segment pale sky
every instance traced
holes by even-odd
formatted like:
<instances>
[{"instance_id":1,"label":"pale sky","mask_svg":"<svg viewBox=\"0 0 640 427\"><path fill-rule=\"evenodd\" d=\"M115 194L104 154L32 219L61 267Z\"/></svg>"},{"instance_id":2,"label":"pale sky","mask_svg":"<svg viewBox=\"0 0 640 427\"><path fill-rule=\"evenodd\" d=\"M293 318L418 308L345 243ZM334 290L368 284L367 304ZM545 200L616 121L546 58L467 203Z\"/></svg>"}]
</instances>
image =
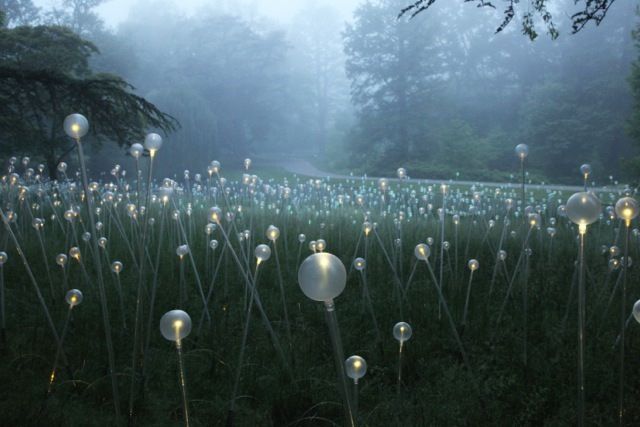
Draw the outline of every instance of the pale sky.
<instances>
[{"instance_id":1,"label":"pale sky","mask_svg":"<svg viewBox=\"0 0 640 427\"><path fill-rule=\"evenodd\" d=\"M341 16L343 20L348 20L357 5L366 0L327 0L323 1L305 0L172 0L178 9L189 15L196 12L203 7L210 6L240 15L260 15L281 22L286 23L308 4L320 5L324 4L332 6ZM109 27L115 27L126 19L132 6L138 0L108 0L96 9ZM61 3L61 0L34 0L35 4L40 7L47 8ZM257 13L249 13L249 11L257 11Z\"/></svg>"}]
</instances>

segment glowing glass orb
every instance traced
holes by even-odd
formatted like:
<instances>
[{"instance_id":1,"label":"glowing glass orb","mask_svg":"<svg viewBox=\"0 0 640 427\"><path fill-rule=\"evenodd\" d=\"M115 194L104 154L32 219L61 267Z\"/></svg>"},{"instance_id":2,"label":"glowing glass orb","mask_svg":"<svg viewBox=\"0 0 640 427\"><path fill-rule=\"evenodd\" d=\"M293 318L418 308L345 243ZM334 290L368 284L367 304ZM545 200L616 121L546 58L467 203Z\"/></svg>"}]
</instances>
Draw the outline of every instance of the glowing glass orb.
<instances>
[{"instance_id":1,"label":"glowing glass orb","mask_svg":"<svg viewBox=\"0 0 640 427\"><path fill-rule=\"evenodd\" d=\"M6 252L2 251L0 251L0 266L7 262L8 258L8 256Z\"/></svg>"},{"instance_id":2,"label":"glowing glass orb","mask_svg":"<svg viewBox=\"0 0 640 427\"><path fill-rule=\"evenodd\" d=\"M529 153L529 149L528 145L524 144L518 144L515 148L515 152L518 157L522 160L523 160L527 157Z\"/></svg>"},{"instance_id":3,"label":"glowing glass orb","mask_svg":"<svg viewBox=\"0 0 640 427\"><path fill-rule=\"evenodd\" d=\"M380 190L384 192L385 191L388 189L389 183L388 179L384 178L380 178L378 181L378 183Z\"/></svg>"},{"instance_id":4,"label":"glowing glass orb","mask_svg":"<svg viewBox=\"0 0 640 427\"><path fill-rule=\"evenodd\" d=\"M305 234L299 234L298 236L298 240L301 244L305 242L306 241L306 237Z\"/></svg>"},{"instance_id":5,"label":"glowing glass orb","mask_svg":"<svg viewBox=\"0 0 640 427\"><path fill-rule=\"evenodd\" d=\"M88 232L84 232L81 237L84 242L89 242L91 238L91 234Z\"/></svg>"},{"instance_id":6,"label":"glowing glass orb","mask_svg":"<svg viewBox=\"0 0 640 427\"><path fill-rule=\"evenodd\" d=\"M528 221L530 226L532 227L540 225L541 221L541 218L539 214L535 213L530 213L528 216Z\"/></svg>"},{"instance_id":7,"label":"glowing glass orb","mask_svg":"<svg viewBox=\"0 0 640 427\"><path fill-rule=\"evenodd\" d=\"M613 258L608 261L608 267L610 271L613 271L618 270L621 264L619 260L615 258Z\"/></svg>"},{"instance_id":8,"label":"glowing glass orb","mask_svg":"<svg viewBox=\"0 0 640 427\"><path fill-rule=\"evenodd\" d=\"M275 241L279 238L280 234L280 230L276 226L272 225L270 225L267 230L266 235L267 239L271 241Z\"/></svg>"},{"instance_id":9,"label":"glowing glass orb","mask_svg":"<svg viewBox=\"0 0 640 427\"><path fill-rule=\"evenodd\" d=\"M64 268L68 261L68 258L66 254L61 253L56 256L56 262L59 266Z\"/></svg>"},{"instance_id":10,"label":"glowing glass orb","mask_svg":"<svg viewBox=\"0 0 640 427\"><path fill-rule=\"evenodd\" d=\"M399 179L403 179L406 178L407 172L406 174L406 169L401 167L397 169L397 175Z\"/></svg>"},{"instance_id":11,"label":"glowing glass orb","mask_svg":"<svg viewBox=\"0 0 640 427\"><path fill-rule=\"evenodd\" d=\"M244 165L245 169L249 170L248 169L250 168L252 161L250 158L246 158L245 160L244 158Z\"/></svg>"},{"instance_id":12,"label":"glowing glass orb","mask_svg":"<svg viewBox=\"0 0 640 427\"><path fill-rule=\"evenodd\" d=\"M478 270L479 266L479 262L475 259L471 259L468 263L468 267L471 271L475 271Z\"/></svg>"},{"instance_id":13,"label":"glowing glass orb","mask_svg":"<svg viewBox=\"0 0 640 427\"><path fill-rule=\"evenodd\" d=\"M219 207L215 206L210 208L209 213L209 219L210 221L218 224L221 222L222 218L222 211Z\"/></svg>"},{"instance_id":14,"label":"glowing glass orb","mask_svg":"<svg viewBox=\"0 0 640 427\"><path fill-rule=\"evenodd\" d=\"M632 311L634 317L637 322L640 323L640 300L639 300L634 303Z\"/></svg>"},{"instance_id":15,"label":"glowing glass orb","mask_svg":"<svg viewBox=\"0 0 640 427\"><path fill-rule=\"evenodd\" d=\"M505 261L507 257L507 252L504 250L499 250L498 253L498 259L501 261Z\"/></svg>"},{"instance_id":16,"label":"glowing glass orb","mask_svg":"<svg viewBox=\"0 0 640 427\"><path fill-rule=\"evenodd\" d=\"M582 175L586 177L591 174L592 169L590 164L584 164L580 166L580 171Z\"/></svg>"},{"instance_id":17,"label":"glowing glass orb","mask_svg":"<svg viewBox=\"0 0 640 427\"><path fill-rule=\"evenodd\" d=\"M423 243L416 245L414 252L415 257L419 260L426 261L430 255L430 250L429 246Z\"/></svg>"},{"instance_id":18,"label":"glowing glass orb","mask_svg":"<svg viewBox=\"0 0 640 427\"><path fill-rule=\"evenodd\" d=\"M568 200L565 206L566 214L572 222L582 227L585 227L597 221L601 213L601 204L598 198L593 193L585 192L579 192L572 195Z\"/></svg>"},{"instance_id":19,"label":"glowing glass orb","mask_svg":"<svg viewBox=\"0 0 640 427\"><path fill-rule=\"evenodd\" d=\"M323 252L326 248L326 241L322 239L318 239L316 242L316 250L320 252Z\"/></svg>"},{"instance_id":20,"label":"glowing glass orb","mask_svg":"<svg viewBox=\"0 0 640 427\"><path fill-rule=\"evenodd\" d=\"M160 321L160 331L164 338L170 341L178 341L187 337L191 331L192 326L191 319L187 313L181 310L171 310L163 315Z\"/></svg>"},{"instance_id":21,"label":"glowing glass orb","mask_svg":"<svg viewBox=\"0 0 640 427\"><path fill-rule=\"evenodd\" d=\"M186 244L182 245L181 245L176 248L176 255L180 257L181 258L188 254L189 252L189 246Z\"/></svg>"},{"instance_id":22,"label":"glowing glass orb","mask_svg":"<svg viewBox=\"0 0 640 427\"><path fill-rule=\"evenodd\" d=\"M123 270L123 266L122 262L118 261L114 261L111 266L111 270L115 273L118 274Z\"/></svg>"},{"instance_id":23,"label":"glowing glass orb","mask_svg":"<svg viewBox=\"0 0 640 427\"><path fill-rule=\"evenodd\" d=\"M81 256L80 249L77 247L72 247L69 251L69 255L73 258L77 260L79 260Z\"/></svg>"},{"instance_id":24,"label":"glowing glass orb","mask_svg":"<svg viewBox=\"0 0 640 427\"><path fill-rule=\"evenodd\" d=\"M366 266L366 262L364 258L359 257L355 259L353 264L355 269L359 271L363 271L364 270Z\"/></svg>"},{"instance_id":25,"label":"glowing glass orb","mask_svg":"<svg viewBox=\"0 0 640 427\"><path fill-rule=\"evenodd\" d=\"M357 382L361 378L365 376L367 369L367 364L364 358L354 355L346 359L345 363L345 367L346 375L350 378Z\"/></svg>"},{"instance_id":26,"label":"glowing glass orb","mask_svg":"<svg viewBox=\"0 0 640 427\"><path fill-rule=\"evenodd\" d=\"M394 325L393 331L393 335L395 339L401 343L407 341L411 338L412 334L412 328L408 323L404 322L399 322Z\"/></svg>"},{"instance_id":27,"label":"glowing glass orb","mask_svg":"<svg viewBox=\"0 0 640 427\"><path fill-rule=\"evenodd\" d=\"M142 155L144 151L144 147L140 144L139 143L136 143L132 144L129 150L129 152L134 159L139 159L141 155Z\"/></svg>"},{"instance_id":28,"label":"glowing glass orb","mask_svg":"<svg viewBox=\"0 0 640 427\"><path fill-rule=\"evenodd\" d=\"M150 153L154 153L160 149L162 145L163 141L161 136L156 133L150 133L146 135L144 143L144 148L148 150Z\"/></svg>"},{"instance_id":29,"label":"glowing glass orb","mask_svg":"<svg viewBox=\"0 0 640 427\"><path fill-rule=\"evenodd\" d=\"M209 246L210 248L215 251L219 245L219 242L217 240L213 239L211 241L210 239Z\"/></svg>"},{"instance_id":30,"label":"glowing glass orb","mask_svg":"<svg viewBox=\"0 0 640 427\"><path fill-rule=\"evenodd\" d=\"M78 139L84 136L88 132L89 128L89 122L83 115L79 114L71 114L66 117L64 121L64 129L66 134L74 139Z\"/></svg>"},{"instance_id":31,"label":"glowing glass orb","mask_svg":"<svg viewBox=\"0 0 640 427\"><path fill-rule=\"evenodd\" d=\"M67 292L65 296L65 301L72 307L79 305L83 300L83 295L81 291L77 289L72 289L68 291Z\"/></svg>"},{"instance_id":32,"label":"glowing glass orb","mask_svg":"<svg viewBox=\"0 0 640 427\"><path fill-rule=\"evenodd\" d=\"M552 238L556 235L557 231L555 227L548 227L547 230L548 235Z\"/></svg>"},{"instance_id":33,"label":"glowing glass orb","mask_svg":"<svg viewBox=\"0 0 640 427\"><path fill-rule=\"evenodd\" d=\"M205 227L205 233L206 235L210 235L216 230L217 226L216 224L212 223L208 223Z\"/></svg>"},{"instance_id":34,"label":"glowing glass orb","mask_svg":"<svg viewBox=\"0 0 640 427\"><path fill-rule=\"evenodd\" d=\"M270 258L271 254L271 250L269 246L264 244L261 244L256 247L254 252L257 259L261 262L267 261Z\"/></svg>"},{"instance_id":35,"label":"glowing glass orb","mask_svg":"<svg viewBox=\"0 0 640 427\"><path fill-rule=\"evenodd\" d=\"M346 285L346 269L338 257L326 252L319 252L311 255L304 260L301 265L298 272L298 279L301 290L307 297L315 301L329 301L340 295L343 291Z\"/></svg>"},{"instance_id":36,"label":"glowing glass orb","mask_svg":"<svg viewBox=\"0 0 640 427\"><path fill-rule=\"evenodd\" d=\"M57 166L57 170L62 173L66 172L67 168L67 164L64 162L60 162Z\"/></svg>"},{"instance_id":37,"label":"glowing glass orb","mask_svg":"<svg viewBox=\"0 0 640 427\"><path fill-rule=\"evenodd\" d=\"M619 218L629 222L637 217L639 212L638 202L634 198L628 197L623 197L617 201L615 207L615 211Z\"/></svg>"}]
</instances>

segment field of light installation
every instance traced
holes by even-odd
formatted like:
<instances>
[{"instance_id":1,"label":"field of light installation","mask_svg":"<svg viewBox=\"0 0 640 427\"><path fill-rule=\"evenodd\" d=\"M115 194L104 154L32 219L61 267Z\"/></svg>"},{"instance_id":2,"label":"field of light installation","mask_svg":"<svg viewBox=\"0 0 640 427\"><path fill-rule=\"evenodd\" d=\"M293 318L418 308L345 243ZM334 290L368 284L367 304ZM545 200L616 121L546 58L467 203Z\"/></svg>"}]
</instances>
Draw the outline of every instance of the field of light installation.
<instances>
[{"instance_id":1,"label":"field of light installation","mask_svg":"<svg viewBox=\"0 0 640 427\"><path fill-rule=\"evenodd\" d=\"M591 170L588 164L576 171L577 191L529 190L524 183L487 186L429 185L411 178L403 167L393 179L311 179L292 176L277 179L255 176L251 159L244 160L245 173L237 180L227 179L219 161L178 181L154 176L153 161L162 154L162 139L154 133L131 147L131 165L115 165L109 178L101 182L87 180L81 142L90 124L78 114L66 118L65 131L77 144L80 167L76 174L60 163L58 180L45 179L42 166L32 165L29 158L11 159L2 178L2 249L0 256L2 425L93 425L347 425L351 426L468 425L638 424L640 329L640 295L633 263L640 241L634 222L639 206L624 187L586 189ZM513 155L517 175L526 170L528 147L518 144Z\"/></svg>"}]
</instances>

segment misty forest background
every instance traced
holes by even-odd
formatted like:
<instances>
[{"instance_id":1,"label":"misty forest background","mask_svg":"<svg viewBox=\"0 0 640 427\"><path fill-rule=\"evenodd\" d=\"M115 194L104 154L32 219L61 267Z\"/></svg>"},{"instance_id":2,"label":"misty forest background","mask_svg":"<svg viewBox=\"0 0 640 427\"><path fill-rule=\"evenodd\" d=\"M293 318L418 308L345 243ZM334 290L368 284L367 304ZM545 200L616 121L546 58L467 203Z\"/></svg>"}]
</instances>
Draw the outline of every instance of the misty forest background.
<instances>
[{"instance_id":1,"label":"misty forest background","mask_svg":"<svg viewBox=\"0 0 640 427\"><path fill-rule=\"evenodd\" d=\"M201 173L212 159L237 164L245 157L276 158L284 155L311 158L322 169L390 176L401 165L414 177L450 178L509 181L516 165L512 147L521 142L530 145L530 179L537 181L575 182L579 165L590 162L600 185L612 179L635 179L640 169L640 75L637 1L616 1L599 27L591 25L577 34L571 34L570 19L562 19L572 7L572 0L557 0L551 3L560 36L554 39L542 27L535 41L523 34L517 23L496 34L501 12L457 2L437 2L429 11L412 19L396 18L408 0L381 0L361 3L346 23L333 7L309 0L287 25L259 15L244 3L200 9L198 13L184 14L169 1L136 1L128 18L113 29L106 25L95 10L103 0L65 0L40 8L28 0L0 0L5 16L0 41L0 67L17 65L16 47L35 43L50 26L65 26L82 39L70 39L69 58L54 49L17 64L24 67L55 69L65 76L118 76L133 86L137 94L177 120L166 145L158 161L161 175L181 174L185 168ZM92 171L108 172L115 163L127 162L124 147L97 138L89 143ZM29 155L38 160L38 132L23 134L0 134L0 156ZM58 100L62 117L76 109ZM21 26L37 27L19 33ZM125 140L124 145L141 141Z\"/></svg>"}]
</instances>

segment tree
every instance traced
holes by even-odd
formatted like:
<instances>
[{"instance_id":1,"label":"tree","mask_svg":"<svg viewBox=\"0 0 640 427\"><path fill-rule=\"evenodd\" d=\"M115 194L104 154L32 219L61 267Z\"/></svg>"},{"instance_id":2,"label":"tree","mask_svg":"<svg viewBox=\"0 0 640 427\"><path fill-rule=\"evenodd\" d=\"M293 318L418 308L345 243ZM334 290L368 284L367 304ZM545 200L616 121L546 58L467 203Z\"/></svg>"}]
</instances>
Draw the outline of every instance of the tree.
<instances>
[{"instance_id":1,"label":"tree","mask_svg":"<svg viewBox=\"0 0 640 427\"><path fill-rule=\"evenodd\" d=\"M418 23L410 26L403 22L395 19L392 13L404 0L381 0L362 4L356 11L353 23L348 25L344 33L347 75L351 81L352 102L358 111L359 129L353 141L352 150L357 162L368 162L369 166L378 168L386 165L390 168L407 160L411 151L425 144L425 135L430 117L426 113L426 107L442 87L447 77L444 71L456 60L450 48L454 38L448 36L446 25Z\"/></svg>"},{"instance_id":2,"label":"tree","mask_svg":"<svg viewBox=\"0 0 640 427\"><path fill-rule=\"evenodd\" d=\"M73 112L83 112L91 122L91 134L95 143L113 141L120 145L129 145L142 139L147 128L156 128L166 132L176 129L179 125L176 120L161 111L145 99L132 93L133 87L117 76L105 74L93 74L88 64L89 58L99 52L93 44L82 39L67 28L51 26L37 26L0 30L0 145L6 154L28 153L34 157L44 159L52 177L58 163L75 147L64 134L61 125L66 115Z\"/></svg>"},{"instance_id":3,"label":"tree","mask_svg":"<svg viewBox=\"0 0 640 427\"><path fill-rule=\"evenodd\" d=\"M503 31L513 20L516 16L517 10L525 10L521 17L522 33L533 40L538 36L536 29L536 20L541 21L552 39L558 38L559 34L549 7L551 0L529 0L525 2L526 6L522 5L519 0L507 0L507 5L503 10L503 20L496 29L496 33ZM575 0L575 4L579 4L583 7L571 15L572 27L572 34L580 31L592 20L597 26L602 22L615 0ZM400 10L399 18L407 14L412 18L430 8L438 0L418 0ZM462 0L466 3L470 2L475 3L477 7L495 8L492 2L487 0Z\"/></svg>"},{"instance_id":4,"label":"tree","mask_svg":"<svg viewBox=\"0 0 640 427\"><path fill-rule=\"evenodd\" d=\"M15 26L32 24L39 19L39 8L34 5L32 0L0 0L0 10L5 14L5 18L0 27L5 25L10 26Z\"/></svg>"}]
</instances>

